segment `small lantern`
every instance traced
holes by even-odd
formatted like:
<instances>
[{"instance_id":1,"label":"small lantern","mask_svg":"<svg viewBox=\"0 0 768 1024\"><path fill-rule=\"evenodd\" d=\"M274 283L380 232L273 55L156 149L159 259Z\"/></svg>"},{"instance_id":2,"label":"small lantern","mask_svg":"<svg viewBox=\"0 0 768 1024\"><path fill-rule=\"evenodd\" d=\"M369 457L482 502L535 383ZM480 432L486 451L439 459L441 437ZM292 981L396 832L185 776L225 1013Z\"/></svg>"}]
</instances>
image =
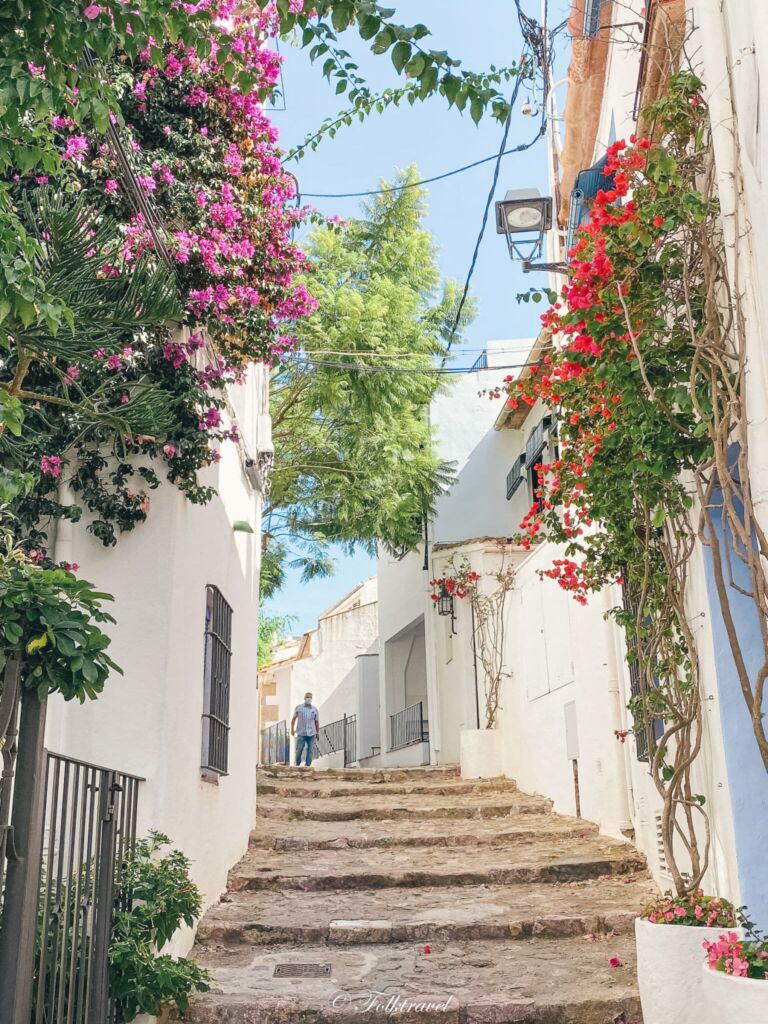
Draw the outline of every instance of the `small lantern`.
<instances>
[{"instance_id":1,"label":"small lantern","mask_svg":"<svg viewBox=\"0 0 768 1024\"><path fill-rule=\"evenodd\" d=\"M438 614L444 616L453 615L454 607L454 600L452 596L449 592L443 581L437 601Z\"/></svg>"},{"instance_id":2,"label":"small lantern","mask_svg":"<svg viewBox=\"0 0 768 1024\"><path fill-rule=\"evenodd\" d=\"M439 616L451 616L451 634L456 636L455 623L455 608L454 597L449 591L444 581L440 585L440 590L436 604Z\"/></svg>"},{"instance_id":3,"label":"small lantern","mask_svg":"<svg viewBox=\"0 0 768 1024\"><path fill-rule=\"evenodd\" d=\"M543 238L543 234L551 228L552 220L552 197L542 197L536 189L509 190L503 200L495 203L497 228L497 233L508 234L525 234L537 236L537 241Z\"/></svg>"},{"instance_id":4,"label":"small lantern","mask_svg":"<svg viewBox=\"0 0 768 1024\"><path fill-rule=\"evenodd\" d=\"M542 197L537 189L509 190L504 199L495 203L497 233L506 235L510 258L521 261L523 271L527 273L531 270L545 270L557 272L567 272L567 265L549 263L535 264L531 261L541 256L545 233L552 228L553 202L551 197Z\"/></svg>"}]
</instances>

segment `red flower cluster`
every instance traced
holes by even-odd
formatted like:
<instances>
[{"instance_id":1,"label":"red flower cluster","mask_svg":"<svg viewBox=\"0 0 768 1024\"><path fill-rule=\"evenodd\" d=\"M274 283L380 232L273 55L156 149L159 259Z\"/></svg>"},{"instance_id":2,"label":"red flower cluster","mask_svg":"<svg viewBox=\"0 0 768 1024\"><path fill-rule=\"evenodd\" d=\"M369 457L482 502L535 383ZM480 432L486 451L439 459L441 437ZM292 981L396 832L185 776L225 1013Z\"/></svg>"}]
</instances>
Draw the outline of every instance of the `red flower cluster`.
<instances>
[{"instance_id":1,"label":"red flower cluster","mask_svg":"<svg viewBox=\"0 0 768 1024\"><path fill-rule=\"evenodd\" d=\"M556 349L527 375L508 382L507 403L511 408L542 402L559 420L559 457L550 464L539 465L533 503L520 524L519 544L527 548L542 536L545 526L556 525L555 533L565 541L576 542L593 523L588 484L591 472L600 472L600 461L622 418L622 394L606 380L608 366L636 361L636 339L642 336L643 322L631 314L629 301L638 273L635 267L636 254L656 245L669 225L659 211L641 206L628 196L646 170L651 152L658 147L650 139L630 137L629 143L622 139L608 147L605 173L612 176L614 187L598 191L590 212L589 223L579 229L577 241L569 253L571 275L558 300L541 317L542 326L552 334ZM545 574L582 604L602 583L586 560L558 559Z\"/></svg>"}]
</instances>

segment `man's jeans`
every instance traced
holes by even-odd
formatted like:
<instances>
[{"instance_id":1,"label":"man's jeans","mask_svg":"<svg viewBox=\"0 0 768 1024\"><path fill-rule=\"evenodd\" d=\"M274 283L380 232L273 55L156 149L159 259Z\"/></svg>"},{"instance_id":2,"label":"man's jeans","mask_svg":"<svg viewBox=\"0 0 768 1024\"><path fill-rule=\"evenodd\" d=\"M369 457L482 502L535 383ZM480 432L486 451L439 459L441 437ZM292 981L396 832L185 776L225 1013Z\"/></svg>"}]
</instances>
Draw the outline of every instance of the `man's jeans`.
<instances>
[{"instance_id":1,"label":"man's jeans","mask_svg":"<svg viewBox=\"0 0 768 1024\"><path fill-rule=\"evenodd\" d=\"M300 735L296 737L296 746L295 763L298 767L301 763L302 755L306 746L306 756L305 763L306 767L310 767L312 763L314 748L315 736L302 736Z\"/></svg>"}]
</instances>

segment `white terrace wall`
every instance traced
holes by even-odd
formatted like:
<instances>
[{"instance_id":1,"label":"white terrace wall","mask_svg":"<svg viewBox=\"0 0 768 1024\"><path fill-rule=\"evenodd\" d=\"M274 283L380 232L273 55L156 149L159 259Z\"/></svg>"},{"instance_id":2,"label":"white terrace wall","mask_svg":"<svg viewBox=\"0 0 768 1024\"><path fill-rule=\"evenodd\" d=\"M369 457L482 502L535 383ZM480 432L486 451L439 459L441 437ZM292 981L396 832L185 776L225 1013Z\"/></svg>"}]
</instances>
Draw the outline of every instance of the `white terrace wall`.
<instances>
[{"instance_id":1,"label":"white terrace wall","mask_svg":"<svg viewBox=\"0 0 768 1024\"><path fill-rule=\"evenodd\" d=\"M492 429L501 404L482 392L499 385L511 370L506 367L522 362L531 340L489 341L487 348L487 368L452 379L447 387L435 397L429 410L439 457L453 464L456 479L448 491L438 499L435 519L429 523L429 545L485 535L505 535L513 532L516 523L506 498L506 475L519 448L518 431ZM382 743L381 763L398 764L415 755L409 747L387 754L390 716L404 709L408 698L393 659L398 640L424 628L427 695L431 759L434 764L458 762L458 722L464 718L451 698L440 699L436 688L441 677L440 665L451 659L452 636L432 632L438 628L430 596L429 580L437 573L432 561L425 570L423 546L416 550L399 559L381 550L377 567L379 586L379 633L380 715Z\"/></svg>"},{"instance_id":2,"label":"white terrace wall","mask_svg":"<svg viewBox=\"0 0 768 1024\"><path fill-rule=\"evenodd\" d=\"M310 633L310 656L293 662L291 672L291 700L288 719L307 691L313 692L313 702L319 711L321 724L328 724L341 718L358 712L358 695L359 681L357 660L360 655L375 653L378 630L378 618L376 598L376 577L363 582L359 591L348 604L346 600L341 602L337 611L332 609L318 620L318 627Z\"/></svg>"},{"instance_id":3,"label":"white terrace wall","mask_svg":"<svg viewBox=\"0 0 768 1024\"><path fill-rule=\"evenodd\" d=\"M373 756L376 752L380 752L382 744L380 718L379 677L378 652L371 651L358 655L356 659L357 681L357 751L358 759Z\"/></svg>"},{"instance_id":4,"label":"white terrace wall","mask_svg":"<svg viewBox=\"0 0 768 1024\"><path fill-rule=\"evenodd\" d=\"M258 703L256 681L261 497L248 486L236 446L225 444L220 461L201 474L201 483L213 485L219 493L208 506L193 505L168 483L151 492L149 521L122 537L115 549L106 549L81 526L61 523L56 557L80 564L80 574L114 596L115 625L107 628L114 641L109 651L125 673L110 678L101 697L82 706L51 699L46 740L49 750L146 777L140 791L138 833L154 828L165 832L192 861L191 873L209 906L226 887L227 872L245 850L255 816ZM215 782L202 780L200 771L203 699L206 587L215 584L233 609L230 697L229 774ZM172 942L172 952L185 952L193 938L186 929ZM248 521L254 534L232 531L236 520Z\"/></svg>"},{"instance_id":5,"label":"white terrace wall","mask_svg":"<svg viewBox=\"0 0 768 1024\"><path fill-rule=\"evenodd\" d=\"M598 823L605 833L619 837L630 825L623 749L613 731L622 727L618 667L612 623L604 620L606 600L598 594L585 606L580 606L553 581L540 579L539 572L549 567L560 552L554 545L546 544L533 550L518 567L515 586L508 599L507 662L511 677L505 682L502 698L501 728L503 733L504 773L516 779L523 790L552 797L556 811L572 815L577 812L573 758L577 761L581 815Z\"/></svg>"}]
</instances>

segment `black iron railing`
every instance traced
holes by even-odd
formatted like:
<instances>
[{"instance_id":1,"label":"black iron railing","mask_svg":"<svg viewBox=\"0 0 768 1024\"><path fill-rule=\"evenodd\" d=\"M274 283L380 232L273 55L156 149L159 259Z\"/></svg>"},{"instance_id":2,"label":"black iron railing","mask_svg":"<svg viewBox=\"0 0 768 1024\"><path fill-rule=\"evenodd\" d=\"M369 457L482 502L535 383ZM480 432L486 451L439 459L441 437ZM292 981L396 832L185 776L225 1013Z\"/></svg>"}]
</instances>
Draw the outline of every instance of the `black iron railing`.
<instances>
[{"instance_id":1,"label":"black iron railing","mask_svg":"<svg viewBox=\"0 0 768 1024\"><path fill-rule=\"evenodd\" d=\"M121 884L122 870L135 845L139 788L143 778L50 753L46 754L44 838L40 867L40 898L37 921L33 1024L89 1024L98 1020L108 1024L124 1018L109 993L109 950L115 912L130 906L131 896Z\"/></svg>"},{"instance_id":2,"label":"black iron railing","mask_svg":"<svg viewBox=\"0 0 768 1024\"><path fill-rule=\"evenodd\" d=\"M475 361L471 367L469 372L475 372L488 368L488 362L487 351L484 351Z\"/></svg>"},{"instance_id":3,"label":"black iron railing","mask_svg":"<svg viewBox=\"0 0 768 1024\"><path fill-rule=\"evenodd\" d=\"M345 767L357 761L356 744L356 715L344 715L342 718L327 725L321 726L317 744L317 756L324 756L339 751L344 751L344 763Z\"/></svg>"},{"instance_id":4,"label":"black iron railing","mask_svg":"<svg viewBox=\"0 0 768 1024\"><path fill-rule=\"evenodd\" d=\"M392 750L409 745L428 741L427 723L423 714L423 703L419 702L390 716L390 749Z\"/></svg>"},{"instance_id":5,"label":"black iron railing","mask_svg":"<svg viewBox=\"0 0 768 1024\"><path fill-rule=\"evenodd\" d=\"M279 763L287 764L290 760L290 737L286 721L282 720L261 731L261 750L260 763L264 765Z\"/></svg>"}]
</instances>

